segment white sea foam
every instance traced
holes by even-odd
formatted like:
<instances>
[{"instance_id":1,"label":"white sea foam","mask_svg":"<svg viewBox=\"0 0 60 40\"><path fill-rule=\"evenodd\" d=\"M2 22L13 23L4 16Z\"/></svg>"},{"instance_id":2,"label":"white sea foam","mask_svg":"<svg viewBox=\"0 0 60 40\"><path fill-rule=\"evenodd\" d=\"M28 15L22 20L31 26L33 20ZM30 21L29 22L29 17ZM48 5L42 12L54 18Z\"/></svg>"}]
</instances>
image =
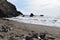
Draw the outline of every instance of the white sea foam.
<instances>
[{"instance_id":1,"label":"white sea foam","mask_svg":"<svg viewBox=\"0 0 60 40\"><path fill-rule=\"evenodd\" d=\"M56 17L51 17L43 16L45 17L37 16L31 17L27 16L23 17L19 16L18 17L8 18L6 19L13 20L19 22L21 22L33 24L42 25L46 25L51 26L60 27L60 18Z\"/></svg>"}]
</instances>

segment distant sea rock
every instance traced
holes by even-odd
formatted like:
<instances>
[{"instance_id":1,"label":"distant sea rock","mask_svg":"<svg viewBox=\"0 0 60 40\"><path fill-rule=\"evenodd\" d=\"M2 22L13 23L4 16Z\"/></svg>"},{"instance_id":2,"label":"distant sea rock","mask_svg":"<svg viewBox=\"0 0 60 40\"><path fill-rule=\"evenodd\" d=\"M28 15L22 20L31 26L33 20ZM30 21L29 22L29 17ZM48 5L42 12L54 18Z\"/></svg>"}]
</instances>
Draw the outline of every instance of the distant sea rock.
<instances>
[{"instance_id":1,"label":"distant sea rock","mask_svg":"<svg viewBox=\"0 0 60 40\"><path fill-rule=\"evenodd\" d=\"M31 12L30 17L33 17L35 15L32 13Z\"/></svg>"},{"instance_id":2,"label":"distant sea rock","mask_svg":"<svg viewBox=\"0 0 60 40\"><path fill-rule=\"evenodd\" d=\"M6 17L10 18L11 17L15 17L21 15L19 14L23 14L21 12L17 11L16 7L14 7L16 6L12 4L6 0L0 0L0 18Z\"/></svg>"}]
</instances>

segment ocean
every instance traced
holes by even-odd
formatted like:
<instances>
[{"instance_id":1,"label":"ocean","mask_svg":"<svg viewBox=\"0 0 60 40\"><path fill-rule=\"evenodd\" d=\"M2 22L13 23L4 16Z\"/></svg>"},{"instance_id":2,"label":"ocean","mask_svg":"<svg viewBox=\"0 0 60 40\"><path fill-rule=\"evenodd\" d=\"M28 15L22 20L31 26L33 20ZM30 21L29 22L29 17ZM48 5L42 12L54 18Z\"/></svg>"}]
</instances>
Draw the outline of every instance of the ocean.
<instances>
[{"instance_id":1,"label":"ocean","mask_svg":"<svg viewBox=\"0 0 60 40\"><path fill-rule=\"evenodd\" d=\"M56 27L60 27L60 18L58 17L46 16L41 16L37 15L33 17L31 17L28 15L27 15L23 17L21 16L10 18L5 18L7 19L19 22L27 23L31 24L42 25L51 26Z\"/></svg>"}]
</instances>

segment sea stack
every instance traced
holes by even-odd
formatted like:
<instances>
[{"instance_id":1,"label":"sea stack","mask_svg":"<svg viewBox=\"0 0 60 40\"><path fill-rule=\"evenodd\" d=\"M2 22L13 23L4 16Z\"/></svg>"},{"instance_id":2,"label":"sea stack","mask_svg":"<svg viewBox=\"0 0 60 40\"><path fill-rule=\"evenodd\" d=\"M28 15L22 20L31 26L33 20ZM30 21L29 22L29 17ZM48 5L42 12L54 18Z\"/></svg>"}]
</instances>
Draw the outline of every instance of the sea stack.
<instances>
[{"instance_id":1,"label":"sea stack","mask_svg":"<svg viewBox=\"0 0 60 40\"><path fill-rule=\"evenodd\" d=\"M21 13L22 12L18 12L15 6L15 5L12 4L6 0L0 0L0 18L4 18L7 17L7 18L19 16Z\"/></svg>"}]
</instances>

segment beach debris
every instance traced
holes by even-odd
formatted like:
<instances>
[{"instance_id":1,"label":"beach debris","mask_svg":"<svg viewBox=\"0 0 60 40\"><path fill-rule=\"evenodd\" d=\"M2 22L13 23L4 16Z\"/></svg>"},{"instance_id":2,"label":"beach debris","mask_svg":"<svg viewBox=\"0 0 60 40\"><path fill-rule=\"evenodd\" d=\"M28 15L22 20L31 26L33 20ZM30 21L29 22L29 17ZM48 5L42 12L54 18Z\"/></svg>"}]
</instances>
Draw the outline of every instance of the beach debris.
<instances>
[{"instance_id":1,"label":"beach debris","mask_svg":"<svg viewBox=\"0 0 60 40\"><path fill-rule=\"evenodd\" d=\"M51 36L45 36L48 34L44 32L41 32L40 34L34 31L29 32L31 33L26 34L22 34L18 35L13 33L10 34L9 40L18 40L19 37L19 40L55 40L55 38Z\"/></svg>"},{"instance_id":2,"label":"beach debris","mask_svg":"<svg viewBox=\"0 0 60 40\"><path fill-rule=\"evenodd\" d=\"M55 38L51 36L52 37L48 36L50 35L46 36L48 34L45 32L40 32L40 35L38 32L32 31L27 34L22 34L18 35L20 34L10 33L8 40L55 40ZM5 26L1 26L2 32L7 32L11 30L10 26L4 25ZM3 38L6 36L0 34L0 37Z\"/></svg>"},{"instance_id":3,"label":"beach debris","mask_svg":"<svg viewBox=\"0 0 60 40\"><path fill-rule=\"evenodd\" d=\"M40 40L55 40L55 38L51 36L52 37L46 36L48 34L44 33L40 33L39 38L40 36Z\"/></svg>"},{"instance_id":4,"label":"beach debris","mask_svg":"<svg viewBox=\"0 0 60 40\"><path fill-rule=\"evenodd\" d=\"M15 37L20 37L20 35L15 35Z\"/></svg>"},{"instance_id":5,"label":"beach debris","mask_svg":"<svg viewBox=\"0 0 60 40\"><path fill-rule=\"evenodd\" d=\"M25 38L25 36L26 35L22 34L20 36L21 39Z\"/></svg>"},{"instance_id":6,"label":"beach debris","mask_svg":"<svg viewBox=\"0 0 60 40\"><path fill-rule=\"evenodd\" d=\"M14 34L15 33L11 33L9 39L10 40L18 40Z\"/></svg>"},{"instance_id":7,"label":"beach debris","mask_svg":"<svg viewBox=\"0 0 60 40\"><path fill-rule=\"evenodd\" d=\"M3 32L7 32L12 30L12 28L6 25L2 26L1 25L1 30L0 31Z\"/></svg>"},{"instance_id":8,"label":"beach debris","mask_svg":"<svg viewBox=\"0 0 60 40\"><path fill-rule=\"evenodd\" d=\"M16 36L11 36L10 35L9 40L18 40L14 37Z\"/></svg>"},{"instance_id":9,"label":"beach debris","mask_svg":"<svg viewBox=\"0 0 60 40\"><path fill-rule=\"evenodd\" d=\"M46 35L46 33L40 33L40 37L41 39L45 39Z\"/></svg>"},{"instance_id":10,"label":"beach debris","mask_svg":"<svg viewBox=\"0 0 60 40\"><path fill-rule=\"evenodd\" d=\"M42 40L41 39L38 35L38 40Z\"/></svg>"},{"instance_id":11,"label":"beach debris","mask_svg":"<svg viewBox=\"0 0 60 40\"><path fill-rule=\"evenodd\" d=\"M38 38L38 33L34 32L36 31L31 31L31 33L29 33L30 36L34 38Z\"/></svg>"},{"instance_id":12,"label":"beach debris","mask_svg":"<svg viewBox=\"0 0 60 40\"><path fill-rule=\"evenodd\" d=\"M33 37L27 36L26 35L25 40L33 40Z\"/></svg>"},{"instance_id":13,"label":"beach debris","mask_svg":"<svg viewBox=\"0 0 60 40\"><path fill-rule=\"evenodd\" d=\"M3 40L4 36L3 34L2 34L0 34L0 38L2 38Z\"/></svg>"},{"instance_id":14,"label":"beach debris","mask_svg":"<svg viewBox=\"0 0 60 40\"><path fill-rule=\"evenodd\" d=\"M20 35L12 33L10 35L9 40L18 40L19 37L19 40L55 40L55 38L51 36L48 35L48 37L46 32L42 32L39 34L38 32L32 31L30 33L26 34L20 34Z\"/></svg>"}]
</instances>

